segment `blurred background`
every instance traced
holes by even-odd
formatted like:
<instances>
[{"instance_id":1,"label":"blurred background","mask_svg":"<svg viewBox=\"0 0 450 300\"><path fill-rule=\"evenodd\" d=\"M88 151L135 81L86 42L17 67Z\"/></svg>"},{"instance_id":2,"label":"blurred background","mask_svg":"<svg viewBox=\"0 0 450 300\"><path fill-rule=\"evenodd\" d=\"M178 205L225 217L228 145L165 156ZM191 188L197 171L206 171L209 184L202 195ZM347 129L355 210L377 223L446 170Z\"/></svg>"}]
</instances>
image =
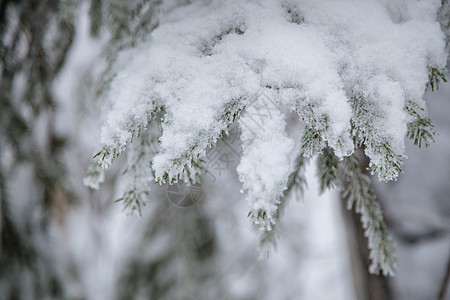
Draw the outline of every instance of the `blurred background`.
<instances>
[{"instance_id":1,"label":"blurred background","mask_svg":"<svg viewBox=\"0 0 450 300\"><path fill-rule=\"evenodd\" d=\"M307 168L308 187L300 201L291 200L282 220L276 249L268 259L260 259L256 250L260 234L253 229L247 216L248 210L235 169L240 160L230 139L218 144L216 150L232 159L220 166L212 164L201 185L195 189L184 186L150 185L147 205L142 210L141 216L127 214L118 200L124 189L122 179L126 157L120 157L99 190L92 190L83 185L83 179L98 145L103 104L94 97L104 70L108 67L109 49L118 45L110 42L121 32L120 26L106 34L101 24L109 25L98 12L99 0L85 1L3 1L0 6L0 299L403 299L407 300L450 299L450 293L444 294L449 280L450 238L450 84L442 83L438 91L425 93L429 111L438 133L436 140L428 149L419 150L407 140L407 159L400 180L386 184L373 180L374 188L383 206L386 222L396 242L399 261L396 277L387 277L368 275L368 255L357 217L344 209L338 191L328 192L320 196L313 162ZM110 1L120 7L115 17L123 21L129 17L121 1ZM292 118L289 124L293 137L300 125Z\"/></svg>"}]
</instances>

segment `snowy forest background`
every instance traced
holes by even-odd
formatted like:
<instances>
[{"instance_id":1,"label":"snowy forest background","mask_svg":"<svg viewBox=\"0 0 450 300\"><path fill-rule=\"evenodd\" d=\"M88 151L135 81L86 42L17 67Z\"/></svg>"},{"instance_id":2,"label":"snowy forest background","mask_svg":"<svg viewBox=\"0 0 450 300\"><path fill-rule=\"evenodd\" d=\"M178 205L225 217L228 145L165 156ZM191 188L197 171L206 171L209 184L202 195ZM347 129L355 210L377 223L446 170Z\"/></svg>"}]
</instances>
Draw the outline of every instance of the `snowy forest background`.
<instances>
[{"instance_id":1,"label":"snowy forest background","mask_svg":"<svg viewBox=\"0 0 450 300\"><path fill-rule=\"evenodd\" d=\"M276 250L261 260L256 249L261 235L252 226L248 216L249 210L236 169L240 159L239 133L228 135L214 150L227 160L213 160L214 152L210 151L207 157L211 162L198 189L188 189L187 202L180 203L175 189L166 183L162 185L151 184L150 192L137 195L146 199L146 206L127 207L122 198L129 185L143 177L131 178L126 171L130 160L140 160L131 154L119 156L104 178L104 184L97 190L86 187L98 184L85 178L87 171L92 172L92 156L99 151L99 140L106 113L114 104L100 98L111 63L122 49L134 47L134 42L158 26L157 22L146 22L158 1L66 1L1 1L0 6L0 249L0 299L425 299L450 299L450 293L443 294L448 283L450 255L450 123L450 85L441 81L437 91L426 90L425 98L429 114L435 125L436 138L429 148L420 150L408 140L406 144L406 159L399 179L385 184L372 175L373 188L382 206L387 227L395 241L399 265L394 276L369 275L369 256L358 219L352 212L346 210L338 190L329 190L321 194L313 158L306 166L307 185L299 202L292 198L280 221ZM287 132L299 141L302 133L293 130L301 125L296 115L287 114ZM439 13L442 29L448 32L449 18L447 1L443 1L443 8ZM167 9L183 5L188 6L191 1L167 1ZM405 1L398 0L387 6L402 10ZM423 5L428 1L411 1Z\"/></svg>"}]
</instances>

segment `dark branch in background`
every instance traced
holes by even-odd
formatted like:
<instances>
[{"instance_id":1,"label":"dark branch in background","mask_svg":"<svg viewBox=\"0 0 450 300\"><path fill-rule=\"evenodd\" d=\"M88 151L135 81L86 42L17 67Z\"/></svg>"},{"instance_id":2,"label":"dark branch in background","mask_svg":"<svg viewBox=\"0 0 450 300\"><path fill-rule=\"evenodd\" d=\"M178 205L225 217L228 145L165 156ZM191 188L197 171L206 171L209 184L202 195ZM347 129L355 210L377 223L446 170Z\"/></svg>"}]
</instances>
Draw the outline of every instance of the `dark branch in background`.
<instances>
[{"instance_id":1,"label":"dark branch in background","mask_svg":"<svg viewBox=\"0 0 450 300\"><path fill-rule=\"evenodd\" d=\"M121 274L118 283L117 299L134 299L141 295L148 295L153 299L176 299L180 297L187 299L194 299L208 294L208 283L217 271L211 260L217 249L216 233L213 226L212 218L206 211L201 203L183 210L173 207L169 201L157 201L151 212L152 216L147 219L147 226L139 240L139 244L136 248L130 250L135 252L125 264L125 268ZM168 275L175 262L183 267L181 272ZM226 295L226 287L216 287L222 296ZM164 242L160 241L161 236L167 237ZM210 297L215 300L217 294ZM158 198L165 197L160 194ZM157 249L162 247L163 251Z\"/></svg>"},{"instance_id":2,"label":"dark branch in background","mask_svg":"<svg viewBox=\"0 0 450 300\"><path fill-rule=\"evenodd\" d=\"M62 286L57 274L51 263L53 258L48 249L44 249L42 243L48 243L48 226L51 208L58 199L58 191L65 191L64 177L65 171L59 159L65 144L64 139L55 133L53 116L57 108L52 91L52 84L63 64L73 40L75 30L71 16L63 11L65 3L55 0L29 0L27 1L2 1L0 5L0 58L2 67L0 77L0 158L7 153L11 154L8 161L0 161L1 220L0 235L0 280L2 287L0 298L9 299L22 299L26 290L30 287L37 298L60 298L63 294ZM13 198L26 196L8 194L8 186L16 178L20 166L29 166L32 178L30 185L26 189L40 191L31 194L32 199L19 199L32 204L25 207L25 220L17 220L13 218L10 204ZM45 135L38 137L35 128L38 120L45 120ZM25 286L24 276L28 276L32 274L31 287Z\"/></svg>"}]
</instances>

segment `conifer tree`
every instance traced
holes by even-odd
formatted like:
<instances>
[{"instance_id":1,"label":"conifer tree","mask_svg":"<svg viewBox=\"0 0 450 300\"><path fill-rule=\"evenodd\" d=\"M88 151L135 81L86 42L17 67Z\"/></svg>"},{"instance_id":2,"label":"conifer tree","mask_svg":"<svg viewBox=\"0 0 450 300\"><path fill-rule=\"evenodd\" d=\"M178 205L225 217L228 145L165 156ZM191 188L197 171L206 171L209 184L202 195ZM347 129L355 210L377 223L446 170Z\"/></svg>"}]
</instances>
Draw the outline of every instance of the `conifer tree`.
<instances>
[{"instance_id":1,"label":"conifer tree","mask_svg":"<svg viewBox=\"0 0 450 300\"><path fill-rule=\"evenodd\" d=\"M393 244L383 220L381 209L370 187L370 177L364 173L357 161L355 149L361 148L369 159L369 170L382 181L396 180L402 172L405 138L410 137L416 146L428 146L435 136L432 122L427 113L423 95L426 88L437 89L446 65L445 40L436 18L440 5L437 1L422 3L407 1L330 1L193 1L137 1L126 5L118 1L104 2L97 0L92 2L91 14L99 17L92 24L92 33L98 33L99 21L108 25L111 41L104 52L109 61L97 96L103 99L106 107L100 145L86 179L88 185L97 188L103 177L103 173L122 152L130 152L125 176L131 183L120 200L132 210L138 210L147 201L146 192L150 188L149 181L172 184L181 181L198 181L207 171L203 163L208 150L227 135L231 126L237 122L241 128L242 156L237 170L249 205L249 220L262 231L261 245L275 241L279 219L288 197L303 188L303 161L316 156L317 173L322 191L335 187L342 189L349 207L360 214L370 250L371 273L393 274L397 263ZM299 147L286 133L286 117L283 111L296 112L305 126ZM256 100L262 92L271 100L271 108ZM255 121L262 112L264 116L264 122Z\"/></svg>"}]
</instances>

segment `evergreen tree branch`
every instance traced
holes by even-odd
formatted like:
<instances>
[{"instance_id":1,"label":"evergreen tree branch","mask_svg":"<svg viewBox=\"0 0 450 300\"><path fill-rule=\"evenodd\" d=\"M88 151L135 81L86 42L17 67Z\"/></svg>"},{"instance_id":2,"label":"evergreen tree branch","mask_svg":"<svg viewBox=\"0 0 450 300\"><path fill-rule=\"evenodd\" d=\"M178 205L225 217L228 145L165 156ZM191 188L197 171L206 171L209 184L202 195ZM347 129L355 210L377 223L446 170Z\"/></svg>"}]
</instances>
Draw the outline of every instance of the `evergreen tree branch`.
<instances>
[{"instance_id":1,"label":"evergreen tree branch","mask_svg":"<svg viewBox=\"0 0 450 300\"><path fill-rule=\"evenodd\" d=\"M370 178L362 172L358 160L355 155L343 159L339 165L339 169L344 198L347 199L347 209L354 209L356 213L361 214L361 220L368 242L368 246L372 263L368 271L373 274L378 274L381 272L385 275L394 275L394 271L397 266L397 260L394 245L392 240L388 233L382 214L382 210L370 185Z\"/></svg>"},{"instance_id":2,"label":"evergreen tree branch","mask_svg":"<svg viewBox=\"0 0 450 300\"><path fill-rule=\"evenodd\" d=\"M335 187L337 183L338 179L338 168L339 162L338 158L334 155L334 151L330 148L326 147L319 155L317 159L317 168L316 173L320 183L320 194L324 193L326 189L331 189Z\"/></svg>"},{"instance_id":3,"label":"evergreen tree branch","mask_svg":"<svg viewBox=\"0 0 450 300\"><path fill-rule=\"evenodd\" d=\"M294 198L298 199L302 197L307 184L305 173L305 169L308 159L304 157L303 152L300 152L295 159L292 171L289 175L286 186L286 188L283 193L278 202L279 203L277 209L275 216L276 223L271 230L264 229L259 241L259 249L260 257L269 257L272 248L276 250L279 229L280 227L280 219L290 199ZM252 212L248 213L250 217Z\"/></svg>"},{"instance_id":4,"label":"evergreen tree branch","mask_svg":"<svg viewBox=\"0 0 450 300\"><path fill-rule=\"evenodd\" d=\"M408 128L407 135L413 142L417 147L421 148L423 143L427 147L429 147L430 143L435 141L434 138L436 134L432 120L428 117L426 115L425 109L421 107L416 103L412 101L408 100L406 103L405 108L406 112L410 115L413 120L407 124Z\"/></svg>"},{"instance_id":5,"label":"evergreen tree branch","mask_svg":"<svg viewBox=\"0 0 450 300\"><path fill-rule=\"evenodd\" d=\"M426 90L427 89L431 87L431 91L439 90L439 85L441 79L446 84L447 80L444 73L445 71L441 69L434 67L428 67L428 81L426 86Z\"/></svg>"},{"instance_id":6,"label":"evergreen tree branch","mask_svg":"<svg viewBox=\"0 0 450 300\"><path fill-rule=\"evenodd\" d=\"M390 137L383 134L375 127L376 122L380 122L383 118L383 113L379 108L377 103L361 96L354 95L351 100L353 111L353 116L351 120L352 130L352 136L354 137L356 146L360 147L365 145L365 153L370 158L370 162L369 166L372 173L377 173L380 180L385 181L396 179L403 171L401 167L406 156L393 149Z\"/></svg>"},{"instance_id":7,"label":"evergreen tree branch","mask_svg":"<svg viewBox=\"0 0 450 300\"><path fill-rule=\"evenodd\" d=\"M132 144L128 152L128 159L127 168L123 174L127 183L123 196L115 202L122 202L124 210L129 214L137 213L140 217L142 214L142 208L147 203L150 190L150 185L153 183L154 177L153 171L151 165L151 159L158 150L158 140L160 133L157 127L145 131L139 140Z\"/></svg>"}]
</instances>

